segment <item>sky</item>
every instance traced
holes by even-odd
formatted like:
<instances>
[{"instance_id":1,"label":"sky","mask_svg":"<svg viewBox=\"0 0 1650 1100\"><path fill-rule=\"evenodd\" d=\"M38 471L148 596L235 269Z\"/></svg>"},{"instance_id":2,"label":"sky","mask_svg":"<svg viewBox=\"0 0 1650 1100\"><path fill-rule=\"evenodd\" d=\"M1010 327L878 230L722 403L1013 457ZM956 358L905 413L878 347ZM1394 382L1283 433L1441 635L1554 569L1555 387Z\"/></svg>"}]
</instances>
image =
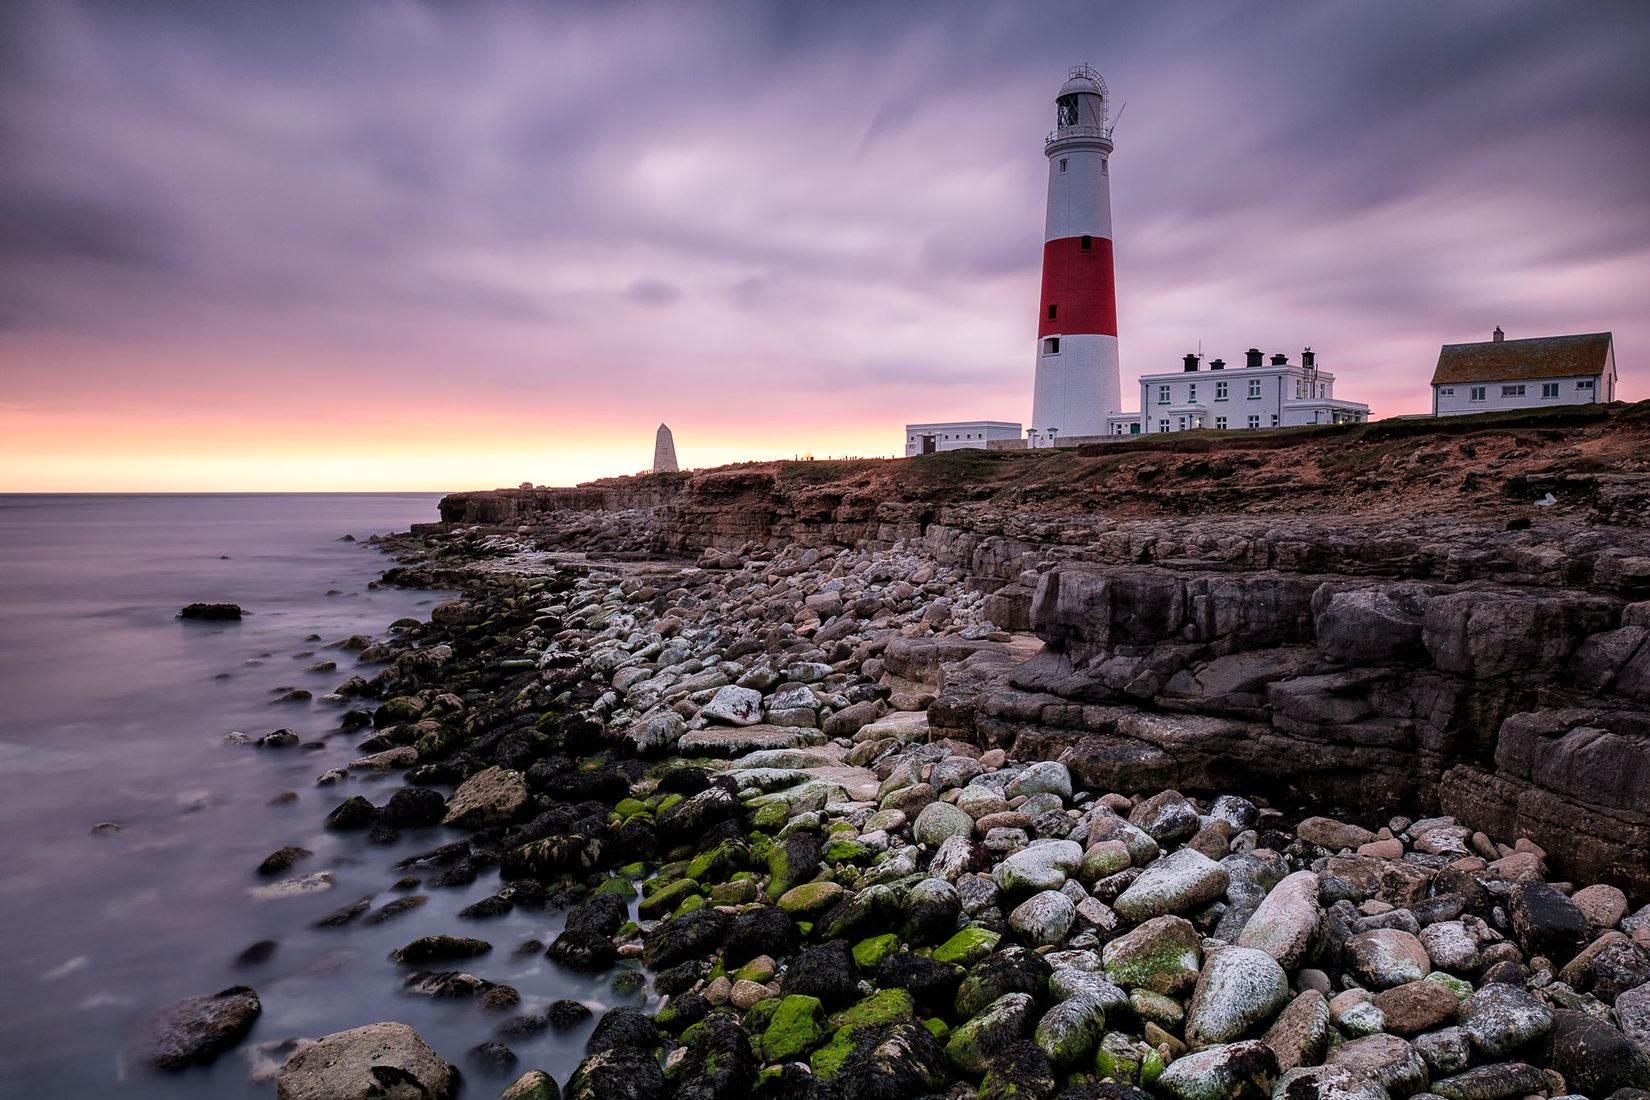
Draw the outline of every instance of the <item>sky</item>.
<instances>
[{"instance_id":1,"label":"sky","mask_svg":"<svg viewBox=\"0 0 1650 1100\"><path fill-rule=\"evenodd\" d=\"M10 0L0 6L0 491L459 489L521 483L566 484L646 467L659 422L670 423L684 468L771 457L896 454L906 421L1030 418L1047 164L1042 147L1068 67L1093 64L1122 107L1111 170L1123 388L1200 346L1209 358L1314 347L1342 398L1369 402L1376 417L1424 411L1440 343L1613 330L1624 399L1650 398L1642 354L1650 344L1650 4L1627 2L1036 2L550 2Z\"/></svg>"}]
</instances>

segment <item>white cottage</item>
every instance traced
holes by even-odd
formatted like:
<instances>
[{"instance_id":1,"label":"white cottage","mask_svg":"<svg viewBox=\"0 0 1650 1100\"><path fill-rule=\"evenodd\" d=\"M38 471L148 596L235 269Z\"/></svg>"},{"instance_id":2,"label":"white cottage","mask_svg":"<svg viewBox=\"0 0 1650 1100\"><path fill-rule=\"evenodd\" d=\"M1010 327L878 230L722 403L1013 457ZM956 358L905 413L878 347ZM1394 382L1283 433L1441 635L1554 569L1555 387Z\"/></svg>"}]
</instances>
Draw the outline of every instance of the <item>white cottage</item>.
<instances>
[{"instance_id":1,"label":"white cottage","mask_svg":"<svg viewBox=\"0 0 1650 1100\"><path fill-rule=\"evenodd\" d=\"M1358 423L1369 419L1369 406L1334 397L1335 375L1321 369L1311 348L1304 349L1299 364L1291 364L1285 354L1272 355L1268 364L1260 350L1250 348L1243 367L1228 369L1224 360L1214 359L1203 370L1200 356L1187 354L1181 371L1140 376L1140 412L1118 413L1107 419L1110 435L1145 434L1203 429L1249 430L1318 424Z\"/></svg>"},{"instance_id":2,"label":"white cottage","mask_svg":"<svg viewBox=\"0 0 1650 1100\"><path fill-rule=\"evenodd\" d=\"M1432 382L1434 416L1447 416L1489 411L1614 401L1617 376L1611 332L1513 340L1507 340L1498 326L1489 341L1442 346Z\"/></svg>"}]
</instances>

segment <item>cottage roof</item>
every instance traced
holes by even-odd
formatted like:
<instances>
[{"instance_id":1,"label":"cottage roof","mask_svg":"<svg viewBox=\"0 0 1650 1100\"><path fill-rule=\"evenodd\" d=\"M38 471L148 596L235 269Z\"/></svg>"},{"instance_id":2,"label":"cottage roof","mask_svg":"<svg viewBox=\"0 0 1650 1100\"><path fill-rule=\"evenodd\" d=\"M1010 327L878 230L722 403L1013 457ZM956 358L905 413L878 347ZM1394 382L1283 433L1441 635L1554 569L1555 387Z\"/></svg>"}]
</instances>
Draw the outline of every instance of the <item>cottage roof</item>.
<instances>
[{"instance_id":1,"label":"cottage roof","mask_svg":"<svg viewBox=\"0 0 1650 1100\"><path fill-rule=\"evenodd\" d=\"M1477 382L1513 381L1601 375L1606 371L1612 343L1612 332L1442 345L1432 385Z\"/></svg>"}]
</instances>

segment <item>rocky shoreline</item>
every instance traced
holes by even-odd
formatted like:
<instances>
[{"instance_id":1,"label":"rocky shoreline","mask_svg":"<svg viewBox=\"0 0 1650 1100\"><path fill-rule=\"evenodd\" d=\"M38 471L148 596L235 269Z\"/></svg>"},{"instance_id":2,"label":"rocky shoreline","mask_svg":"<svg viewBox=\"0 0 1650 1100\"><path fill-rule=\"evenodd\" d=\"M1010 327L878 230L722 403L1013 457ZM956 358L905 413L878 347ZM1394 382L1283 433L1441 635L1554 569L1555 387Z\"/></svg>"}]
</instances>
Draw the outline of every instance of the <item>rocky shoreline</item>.
<instances>
[{"instance_id":1,"label":"rocky shoreline","mask_svg":"<svg viewBox=\"0 0 1650 1100\"><path fill-rule=\"evenodd\" d=\"M560 511L519 529L428 528L384 544L404 561L386 580L465 590L360 659L370 666L340 687L345 728L364 737L355 770L398 770L407 782L379 806L358 795L339 801L328 826L377 834L442 823L455 839L395 869L409 891L441 890L497 866L505 884L446 933L415 938L395 954L408 994L474 999L499 1036L465 1055L469 1067L515 1072L511 1037L581 1025L590 1010L572 1001L524 1014L521 991L486 978L493 952L538 951L576 974L611 974L614 997L564 1088L534 1070L506 1089L506 1097L1003 1097L1120 1098L1641 1096L1650 1086L1650 907L1634 867L1458 822L1435 805L1447 785L1381 769L1413 751L1381 708L1426 677L1476 682L1472 662L1561 636L1564 662L1612 631L1610 685L1643 644L1630 594L1588 591L1578 560L1597 577L1634 578L1634 538L1545 533L1450 541L1454 572L1420 593L1367 584L1315 596L1333 577L1280 565L1284 544L1319 570L1333 541L1272 520L1216 540L1088 520L1082 537L1016 530L1012 518L928 523L849 544L708 546L692 561L657 556L658 516ZM366 1021L354 1031L290 1044L276 1087L280 1096L452 1096L460 1074L405 1026ZM1361 736L1315 742L1354 761L1296 798L1311 736L1269 750L1305 759L1219 768L1140 727L1174 713L1181 732L1235 707L1255 733L1289 708L1264 685L1316 678L1319 697L1362 702L1334 718ZM1442 672L1429 643L1429 601L1451 598L1463 580L1497 582L1500 599L1455 600L1465 627L1432 630L1468 667ZM1383 669L1386 685L1326 685L1301 652L1327 643ZM1275 582L1191 592L1180 573L1248 560L1265 543ZM559 934L523 944L489 942L486 920L509 910L562 914ZM1531 698L1489 674L1466 709L1497 731ZM1544 736L1601 738L1597 702ZM1509 560L1535 580L1536 600L1507 597ZM381 920L394 903L340 909L337 924ZM1522 628L1490 629L1499 607L1534 605ZM1614 850L1645 856L1628 806ZM1389 544L1409 539L1408 570L1432 544L1388 525ZM1558 867L1603 870L1593 885L1555 880ZM1469 764L1434 742L1438 776ZM1229 738L1212 737L1196 753L1238 755ZM1567 562L1545 564L1540 546L1567 541ZM1537 703L1563 710L1557 676ZM218 995L245 1017L249 990ZM1380 555L1343 554L1381 577ZM298 857L273 854L278 878Z\"/></svg>"}]
</instances>

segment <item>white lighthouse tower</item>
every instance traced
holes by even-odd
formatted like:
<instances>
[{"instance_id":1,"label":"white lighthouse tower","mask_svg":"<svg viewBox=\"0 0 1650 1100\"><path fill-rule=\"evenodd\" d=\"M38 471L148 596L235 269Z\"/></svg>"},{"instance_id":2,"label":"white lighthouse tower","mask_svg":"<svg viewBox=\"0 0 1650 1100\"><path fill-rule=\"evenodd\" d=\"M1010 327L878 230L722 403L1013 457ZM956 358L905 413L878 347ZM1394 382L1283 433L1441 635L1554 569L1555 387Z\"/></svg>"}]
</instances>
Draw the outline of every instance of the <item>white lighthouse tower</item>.
<instances>
[{"instance_id":1,"label":"white lighthouse tower","mask_svg":"<svg viewBox=\"0 0 1650 1100\"><path fill-rule=\"evenodd\" d=\"M1113 147L1107 88L1100 75L1084 65L1072 69L1057 98L1056 129L1048 136L1045 147L1049 173L1032 424L1032 432L1067 438L1104 435L1108 415L1121 410L1121 397L1109 184L1109 160Z\"/></svg>"}]
</instances>

